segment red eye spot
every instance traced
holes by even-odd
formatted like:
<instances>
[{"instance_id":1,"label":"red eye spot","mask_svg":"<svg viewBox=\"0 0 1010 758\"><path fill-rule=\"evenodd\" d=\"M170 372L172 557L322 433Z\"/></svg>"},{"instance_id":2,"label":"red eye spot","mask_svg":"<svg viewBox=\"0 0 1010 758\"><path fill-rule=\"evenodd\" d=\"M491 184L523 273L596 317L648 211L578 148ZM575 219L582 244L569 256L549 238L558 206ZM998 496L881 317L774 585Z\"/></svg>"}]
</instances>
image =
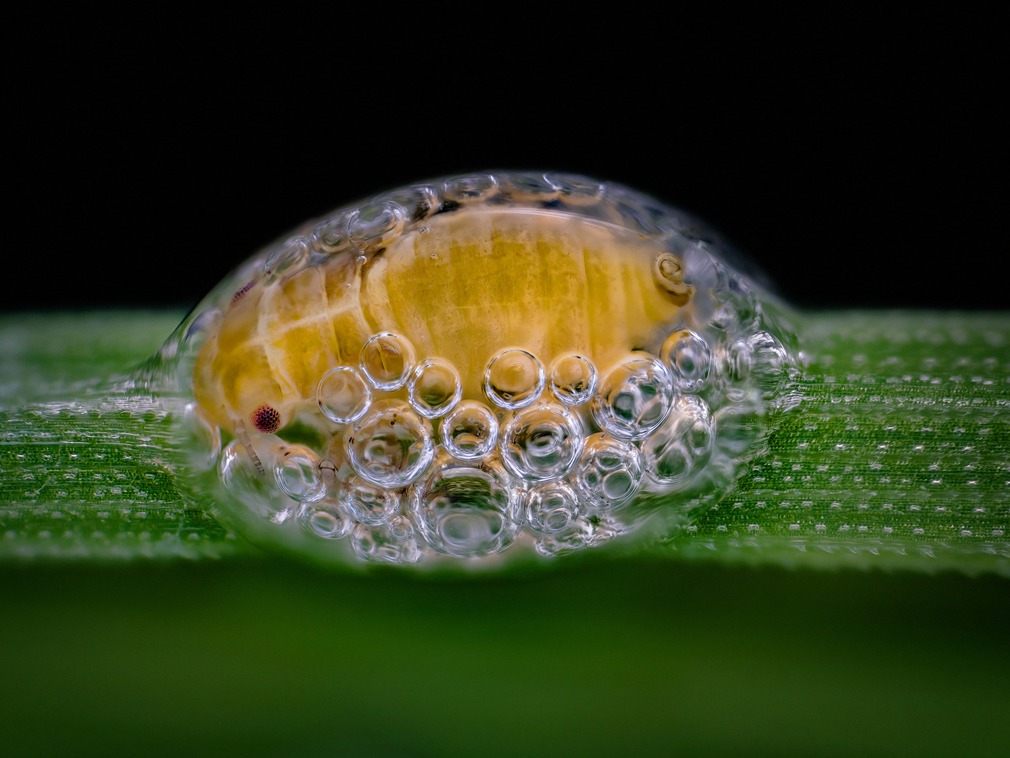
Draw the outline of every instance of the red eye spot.
<instances>
[{"instance_id":1,"label":"red eye spot","mask_svg":"<svg viewBox=\"0 0 1010 758\"><path fill-rule=\"evenodd\" d=\"M279 428L281 419L278 411L267 405L262 405L253 412L251 418L253 424L257 430L266 433L273 433Z\"/></svg>"},{"instance_id":2,"label":"red eye spot","mask_svg":"<svg viewBox=\"0 0 1010 758\"><path fill-rule=\"evenodd\" d=\"M238 290L236 291L231 300L231 304L233 305L237 302L250 290L251 290L255 283L254 281L250 281L244 285Z\"/></svg>"}]
</instances>

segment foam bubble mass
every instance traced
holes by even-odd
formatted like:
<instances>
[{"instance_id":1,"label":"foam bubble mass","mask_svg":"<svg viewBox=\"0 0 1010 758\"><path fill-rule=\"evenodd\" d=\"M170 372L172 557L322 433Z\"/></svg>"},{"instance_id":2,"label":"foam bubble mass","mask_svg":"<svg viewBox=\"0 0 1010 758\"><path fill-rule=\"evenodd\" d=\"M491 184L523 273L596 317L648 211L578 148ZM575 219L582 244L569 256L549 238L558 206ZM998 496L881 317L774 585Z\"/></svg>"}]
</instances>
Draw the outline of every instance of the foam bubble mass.
<instances>
[{"instance_id":1,"label":"foam bubble mass","mask_svg":"<svg viewBox=\"0 0 1010 758\"><path fill-rule=\"evenodd\" d=\"M279 544L328 561L406 564L494 564L518 555L548 557L616 542L662 538L729 490L779 415L796 406L800 355L789 310L738 267L736 254L692 217L627 188L575 175L496 172L446 178L384 193L307 224L247 261L204 299L163 347L158 387L180 403L180 449L185 486L236 531L261 544Z\"/></svg>"}]
</instances>

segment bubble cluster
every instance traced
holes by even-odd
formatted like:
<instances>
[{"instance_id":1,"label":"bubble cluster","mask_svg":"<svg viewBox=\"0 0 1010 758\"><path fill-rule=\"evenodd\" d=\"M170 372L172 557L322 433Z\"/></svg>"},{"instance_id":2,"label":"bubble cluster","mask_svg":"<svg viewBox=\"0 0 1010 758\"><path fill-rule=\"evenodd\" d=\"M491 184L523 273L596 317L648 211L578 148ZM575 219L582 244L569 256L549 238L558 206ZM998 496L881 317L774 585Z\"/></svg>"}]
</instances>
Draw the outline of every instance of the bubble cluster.
<instances>
[{"instance_id":1,"label":"bubble cluster","mask_svg":"<svg viewBox=\"0 0 1010 758\"><path fill-rule=\"evenodd\" d=\"M796 400L790 388L799 363L797 346L779 304L729 264L712 236L686 216L622 187L572 175L497 172L454 177L395 190L334 213L256 257L179 329L179 346L193 386L181 424L192 468L213 477L221 501L240 524L260 525L319 554L397 564L463 559L477 561L512 551L552 556L601 545L654 521L676 525L727 490L769 427L769 420ZM433 266L456 267L464 243L489 256L493 237L507 232L517 260L513 290L484 258L455 270L431 269L445 281L487 297L456 315L421 283L402 294L395 289L396 275L423 258ZM598 243L628 256L626 261L592 258L578 247ZM598 301L575 303L567 293L581 275ZM620 342L627 330L618 321L632 315L643 323L635 342ZM554 251L535 230L549 228L559 250L572 240L576 253ZM489 223L496 231L472 243L452 235L480 235ZM483 342L461 347L471 325ZM226 347L235 351L237 363L213 358ZM536 269L533 253L559 257ZM426 240L445 240L429 256Z\"/></svg>"}]
</instances>

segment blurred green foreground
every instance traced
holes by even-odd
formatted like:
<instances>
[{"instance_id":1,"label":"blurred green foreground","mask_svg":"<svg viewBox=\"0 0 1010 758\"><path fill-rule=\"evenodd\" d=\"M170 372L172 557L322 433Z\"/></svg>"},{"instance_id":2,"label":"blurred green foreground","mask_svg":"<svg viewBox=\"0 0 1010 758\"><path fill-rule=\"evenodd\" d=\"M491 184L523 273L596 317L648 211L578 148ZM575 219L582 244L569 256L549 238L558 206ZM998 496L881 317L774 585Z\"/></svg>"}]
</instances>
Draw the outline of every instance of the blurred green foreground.
<instances>
[{"instance_id":1,"label":"blurred green foreground","mask_svg":"<svg viewBox=\"0 0 1010 758\"><path fill-rule=\"evenodd\" d=\"M710 517L712 537L666 558L592 554L492 575L428 575L396 569L357 573L322 569L239 546L216 559L194 549L189 558L20 560L10 551L0 561L0 729L0 755L603 755L1010 755L1010 580L984 570L975 578L948 568L922 574L922 563L895 553L886 561L808 562L834 570L784 570L779 550L796 518L771 514L762 522L773 546L765 563L747 548L716 545L725 516ZM153 351L179 319L179 313L78 318L72 341L19 345L9 318L0 332L0 352L29 356L24 363L0 363L0 395L16 406L84 377L111 375ZM753 483L742 487L745 506L762 495ZM49 329L67 322L27 316ZM802 526L817 540L816 519ZM101 324L124 322L130 327L102 330Z\"/></svg>"}]
</instances>

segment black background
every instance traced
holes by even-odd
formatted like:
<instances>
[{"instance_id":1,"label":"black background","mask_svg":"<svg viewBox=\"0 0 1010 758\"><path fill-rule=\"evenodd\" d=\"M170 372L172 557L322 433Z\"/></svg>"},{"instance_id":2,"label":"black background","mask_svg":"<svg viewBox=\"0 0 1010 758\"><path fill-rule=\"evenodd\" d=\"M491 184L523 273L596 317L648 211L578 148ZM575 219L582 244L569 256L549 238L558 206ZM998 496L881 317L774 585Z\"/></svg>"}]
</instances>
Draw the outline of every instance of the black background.
<instances>
[{"instance_id":1,"label":"black background","mask_svg":"<svg viewBox=\"0 0 1010 758\"><path fill-rule=\"evenodd\" d=\"M606 20L592 33L532 24L503 30L503 37L413 34L408 18L396 40L355 25L308 19L250 40L226 25L214 28L171 20L123 32L95 18L61 19L58 34L32 27L7 81L5 280L0 310L156 306L190 307L237 263L294 226L342 204L411 181L485 168L555 169L626 183L701 216L757 261L787 299L805 308L890 307L1005 309L1010 305L1002 272L1007 251L1005 63L995 19L894 18L774 19L763 29L743 22L736 31L657 17L610 29Z\"/></svg>"}]
</instances>

